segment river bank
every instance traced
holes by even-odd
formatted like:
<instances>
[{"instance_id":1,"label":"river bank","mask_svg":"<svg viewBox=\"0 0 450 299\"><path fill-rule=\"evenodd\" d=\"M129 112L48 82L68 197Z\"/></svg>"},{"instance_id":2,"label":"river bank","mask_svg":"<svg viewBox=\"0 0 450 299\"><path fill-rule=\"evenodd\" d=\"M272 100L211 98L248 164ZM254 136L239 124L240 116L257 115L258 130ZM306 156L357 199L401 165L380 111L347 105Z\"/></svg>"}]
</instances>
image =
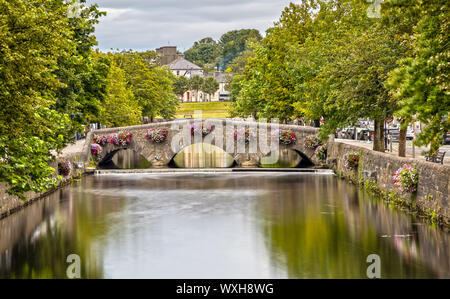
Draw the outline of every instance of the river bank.
<instances>
[{"instance_id":1,"label":"river bank","mask_svg":"<svg viewBox=\"0 0 450 299\"><path fill-rule=\"evenodd\" d=\"M417 213L422 217L429 221L449 227L450 223L449 193L450 187L450 166L427 162L415 159L397 157L386 153L376 152L360 146L337 142L331 137L328 143L328 154L327 163L332 170L340 177L355 184L357 184L386 201L409 208L413 213ZM406 163L413 165L417 171L419 176L417 192L411 193L401 193L395 186L393 182L393 174ZM354 170L347 170L345 167L344 154L357 151L360 155L360 160L358 168Z\"/></svg>"}]
</instances>

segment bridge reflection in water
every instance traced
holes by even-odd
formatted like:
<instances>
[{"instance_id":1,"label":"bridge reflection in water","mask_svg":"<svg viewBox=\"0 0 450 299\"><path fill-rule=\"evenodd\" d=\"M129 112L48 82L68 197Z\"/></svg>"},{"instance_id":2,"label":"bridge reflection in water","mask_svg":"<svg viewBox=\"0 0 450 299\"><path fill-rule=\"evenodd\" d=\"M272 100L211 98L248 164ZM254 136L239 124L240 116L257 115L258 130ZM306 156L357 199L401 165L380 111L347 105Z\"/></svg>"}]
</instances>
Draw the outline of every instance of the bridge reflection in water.
<instances>
[{"instance_id":1,"label":"bridge reflection in water","mask_svg":"<svg viewBox=\"0 0 450 299\"><path fill-rule=\"evenodd\" d=\"M260 166L264 168L292 168L299 167L300 163L302 162L302 158L300 156L296 151L289 149L280 149L279 154L278 160L274 163L273 164L271 156L270 154L262 158L260 162Z\"/></svg>"},{"instance_id":2,"label":"bridge reflection in water","mask_svg":"<svg viewBox=\"0 0 450 299\"><path fill-rule=\"evenodd\" d=\"M239 167L238 163L233 156L225 151L221 148L211 144L205 143L197 143L186 147L174 156L167 167L178 168L228 168L237 166ZM104 169L146 169L155 167L160 168L162 166L153 165L138 151L131 149L122 149L111 152L111 155L103 160L99 168ZM269 168L301 168L308 167L313 165L309 158L304 154L295 150L289 149L279 149L278 159L275 162L271 153L263 157L255 163L254 167ZM243 154L245 161L245 157L250 158L250 154Z\"/></svg>"},{"instance_id":3,"label":"bridge reflection in water","mask_svg":"<svg viewBox=\"0 0 450 299\"><path fill-rule=\"evenodd\" d=\"M151 163L137 151L130 149L125 149L119 151L115 154L111 160L116 167L112 168L127 169L146 169L151 167Z\"/></svg>"},{"instance_id":4,"label":"bridge reflection in water","mask_svg":"<svg viewBox=\"0 0 450 299\"><path fill-rule=\"evenodd\" d=\"M205 143L196 143L185 148L180 151L173 159L171 165L178 168L227 168L231 167L235 165L235 161L233 157L222 149L214 145L209 144Z\"/></svg>"}]
</instances>

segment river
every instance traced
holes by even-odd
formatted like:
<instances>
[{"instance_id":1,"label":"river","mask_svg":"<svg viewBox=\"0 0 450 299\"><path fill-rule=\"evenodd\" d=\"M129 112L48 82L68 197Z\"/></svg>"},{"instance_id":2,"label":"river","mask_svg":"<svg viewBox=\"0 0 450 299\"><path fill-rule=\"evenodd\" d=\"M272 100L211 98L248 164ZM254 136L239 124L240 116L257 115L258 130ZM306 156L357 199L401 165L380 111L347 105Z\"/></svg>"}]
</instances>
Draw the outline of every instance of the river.
<instances>
[{"instance_id":1,"label":"river","mask_svg":"<svg viewBox=\"0 0 450 299\"><path fill-rule=\"evenodd\" d=\"M381 278L450 278L450 239L448 233L422 222L413 215L394 209L332 175L321 174L269 172L265 173L234 173L115 174L90 176L49 196L0 221L0 278L66 278L67 255L76 254L81 258L81 278L366 278L367 258L371 253L380 256Z\"/></svg>"}]
</instances>

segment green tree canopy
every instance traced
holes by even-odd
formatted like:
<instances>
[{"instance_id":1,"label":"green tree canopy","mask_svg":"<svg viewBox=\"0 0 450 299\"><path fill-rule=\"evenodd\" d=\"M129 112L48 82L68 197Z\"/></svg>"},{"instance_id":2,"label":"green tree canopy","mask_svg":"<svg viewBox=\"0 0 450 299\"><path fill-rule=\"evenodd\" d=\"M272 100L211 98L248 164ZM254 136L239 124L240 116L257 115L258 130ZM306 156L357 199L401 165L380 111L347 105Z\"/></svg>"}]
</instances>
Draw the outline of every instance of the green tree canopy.
<instances>
[{"instance_id":1,"label":"green tree canopy","mask_svg":"<svg viewBox=\"0 0 450 299\"><path fill-rule=\"evenodd\" d=\"M55 170L48 165L55 157L55 152L65 146L73 130L74 124L65 113L55 108L60 100L60 91L68 86L68 78L73 76L62 76L66 71L59 72L61 67L69 65L79 65L77 60L82 58L70 56L78 51L87 52L79 43L81 35L86 38L89 34L78 34L72 21L67 16L68 5L64 1L36 0L0 0L0 103L2 108L0 112L0 181L8 183L11 194L21 196L28 191L40 192L55 184L56 180L52 175ZM93 16L89 14L81 14L81 23L88 22ZM73 68L72 73L78 73Z\"/></svg>"},{"instance_id":2,"label":"green tree canopy","mask_svg":"<svg viewBox=\"0 0 450 299\"><path fill-rule=\"evenodd\" d=\"M420 19L412 35L412 55L401 60L400 67L392 71L389 84L392 89L392 94L400 103L399 116L415 118L426 125L424 131L417 137L416 145L423 145L431 144L431 152L436 152L442 142L442 135L450 131L450 121L448 117L450 106L449 78L450 70L450 35L449 31L450 23L450 7L448 1L442 0L434 1L419 1L414 5L404 5L403 13L412 14L419 10Z\"/></svg>"},{"instance_id":3,"label":"green tree canopy","mask_svg":"<svg viewBox=\"0 0 450 299\"><path fill-rule=\"evenodd\" d=\"M125 72L120 68L112 64L108 78L108 85L106 91L106 95L104 103L101 109L101 122L107 126L118 127L136 125L140 123L140 119L142 115L142 109L134 95L131 89L127 84Z\"/></svg>"},{"instance_id":4,"label":"green tree canopy","mask_svg":"<svg viewBox=\"0 0 450 299\"><path fill-rule=\"evenodd\" d=\"M219 41L220 52L221 54L219 65L219 70L226 70L231 62L237 57L242 55L247 48L248 40L257 41L261 41L262 37L258 30L254 29L242 29L240 30L233 30L226 33L222 35Z\"/></svg>"},{"instance_id":5,"label":"green tree canopy","mask_svg":"<svg viewBox=\"0 0 450 299\"><path fill-rule=\"evenodd\" d=\"M122 68L125 72L127 82L139 104L142 108L142 112L144 116L148 116L152 119L157 116L161 116L168 119L174 116L178 105L178 100L174 92L174 86L173 84L176 79L174 75L168 69L158 65L148 58L153 54L148 52L144 54L131 51L125 51L118 53L109 53L109 57L116 62L118 67Z\"/></svg>"}]
</instances>

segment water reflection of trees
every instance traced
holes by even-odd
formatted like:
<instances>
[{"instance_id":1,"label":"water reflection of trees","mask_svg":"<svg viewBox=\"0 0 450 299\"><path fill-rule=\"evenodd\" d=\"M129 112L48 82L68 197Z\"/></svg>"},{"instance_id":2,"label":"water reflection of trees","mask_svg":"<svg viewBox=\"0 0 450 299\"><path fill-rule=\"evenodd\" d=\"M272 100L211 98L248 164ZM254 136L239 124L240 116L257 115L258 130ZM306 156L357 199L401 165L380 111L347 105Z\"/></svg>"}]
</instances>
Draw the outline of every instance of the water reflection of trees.
<instances>
[{"instance_id":1,"label":"water reflection of trees","mask_svg":"<svg viewBox=\"0 0 450 299\"><path fill-rule=\"evenodd\" d=\"M272 253L272 260L286 267L289 277L304 278L351 278L366 277L367 264L366 259L369 254L375 253L381 257L382 274L384 278L391 277L448 277L448 235L440 231L423 226L415 226L410 216L400 213L394 213L382 205L370 200L357 191L355 187L331 178L327 179L317 179L310 177L301 182L294 188L282 188L274 195L267 195L260 206L260 211L267 220L262 227L268 242L269 249ZM401 234L411 234L415 237L410 240L397 237ZM398 235L393 238L382 238L383 235Z\"/></svg>"},{"instance_id":2,"label":"water reflection of trees","mask_svg":"<svg viewBox=\"0 0 450 299\"><path fill-rule=\"evenodd\" d=\"M103 197L98 197L93 193L82 193L83 189L105 187L105 182L88 178L78 185L63 189L15 214L0 221L0 230L2 238L0 238L0 278L66 278L66 270L69 264L65 261L69 254L78 254L81 259L81 278L103 278L103 258L96 249L99 238L107 233L109 228L107 218L109 214L124 208L124 201L118 200L107 200Z\"/></svg>"}]
</instances>

